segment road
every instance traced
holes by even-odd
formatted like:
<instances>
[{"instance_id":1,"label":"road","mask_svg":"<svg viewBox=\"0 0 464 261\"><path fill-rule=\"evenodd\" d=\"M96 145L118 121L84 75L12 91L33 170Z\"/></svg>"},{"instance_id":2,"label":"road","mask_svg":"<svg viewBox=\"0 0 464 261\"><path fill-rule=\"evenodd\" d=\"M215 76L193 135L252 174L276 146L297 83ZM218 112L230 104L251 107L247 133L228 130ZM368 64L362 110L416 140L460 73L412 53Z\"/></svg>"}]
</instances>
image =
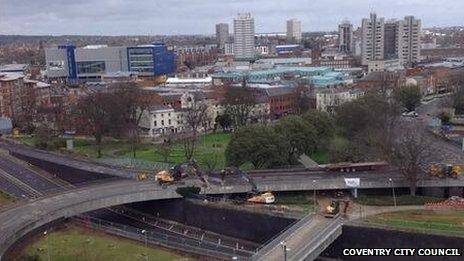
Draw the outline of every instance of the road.
<instances>
[{"instance_id":1,"label":"road","mask_svg":"<svg viewBox=\"0 0 464 261\"><path fill-rule=\"evenodd\" d=\"M444 162L452 164L464 164L464 153L461 148L450 142L445 141L445 140L434 135L430 133L430 137L433 142L432 146L434 147L435 155L437 161ZM421 104L416 110L419 115L418 121L423 121L428 122L441 111L441 105L447 97L435 99L426 103Z\"/></svg>"},{"instance_id":2,"label":"road","mask_svg":"<svg viewBox=\"0 0 464 261\"><path fill-rule=\"evenodd\" d=\"M184 225L172 222L169 226L160 226L167 221L155 220L147 216L130 214L132 210L126 208L124 214L109 208L98 210L83 214L79 218L87 220L90 218L100 223L111 224L110 228L123 227L128 232L135 232L139 233L142 229L146 230L149 235L155 235L154 239L162 237L170 238L166 245L179 243L190 244L190 249L195 249L199 252L203 251L207 252L216 257L221 257L228 258L232 256L245 257L250 256L258 244L228 237L223 235L219 235L206 231L202 231L201 237L194 238L193 235L194 228L185 228L186 231L190 231L192 233L179 233L178 231L183 229ZM2 181L0 188L13 195L24 198L36 198L53 193L62 192L66 191L75 187L62 181L27 164L3 153L0 156L0 181Z\"/></svg>"}]
</instances>

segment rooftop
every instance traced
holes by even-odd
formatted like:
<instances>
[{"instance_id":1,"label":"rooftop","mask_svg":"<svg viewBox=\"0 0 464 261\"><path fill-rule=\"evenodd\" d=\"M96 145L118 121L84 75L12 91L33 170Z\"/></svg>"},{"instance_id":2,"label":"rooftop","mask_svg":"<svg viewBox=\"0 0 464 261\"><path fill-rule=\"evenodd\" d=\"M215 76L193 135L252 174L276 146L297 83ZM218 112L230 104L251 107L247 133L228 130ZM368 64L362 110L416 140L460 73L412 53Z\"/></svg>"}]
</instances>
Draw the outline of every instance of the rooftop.
<instances>
[{"instance_id":1,"label":"rooftop","mask_svg":"<svg viewBox=\"0 0 464 261\"><path fill-rule=\"evenodd\" d=\"M179 78L175 77L173 78L168 78L166 82L164 83L169 84L208 84L212 82L212 78L211 77L201 78Z\"/></svg>"},{"instance_id":2,"label":"rooftop","mask_svg":"<svg viewBox=\"0 0 464 261\"><path fill-rule=\"evenodd\" d=\"M28 66L27 64L6 64L4 65L0 65L0 72L22 72L26 70Z\"/></svg>"},{"instance_id":3,"label":"rooftop","mask_svg":"<svg viewBox=\"0 0 464 261\"><path fill-rule=\"evenodd\" d=\"M17 80L23 78L24 78L24 74L15 72L3 72L1 73L0 74L0 81L12 81Z\"/></svg>"}]
</instances>

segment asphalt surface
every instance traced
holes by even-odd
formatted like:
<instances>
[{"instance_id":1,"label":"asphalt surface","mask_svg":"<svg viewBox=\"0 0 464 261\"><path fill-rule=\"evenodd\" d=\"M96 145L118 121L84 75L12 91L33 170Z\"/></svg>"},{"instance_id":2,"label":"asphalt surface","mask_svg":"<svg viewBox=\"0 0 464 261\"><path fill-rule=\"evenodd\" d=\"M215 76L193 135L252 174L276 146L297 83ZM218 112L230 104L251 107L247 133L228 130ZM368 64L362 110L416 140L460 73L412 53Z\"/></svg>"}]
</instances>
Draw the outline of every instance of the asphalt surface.
<instances>
[{"instance_id":1,"label":"asphalt surface","mask_svg":"<svg viewBox=\"0 0 464 261\"><path fill-rule=\"evenodd\" d=\"M452 164L464 164L464 153L460 147L453 143L445 140L430 133L430 138L433 142L432 141L432 145L435 151L434 155L437 162L442 162ZM446 97L442 98L438 98L428 102L422 104L415 110L420 116L414 120L424 123L428 123L433 117L438 115L442 108L441 104L445 102Z\"/></svg>"},{"instance_id":2,"label":"asphalt surface","mask_svg":"<svg viewBox=\"0 0 464 261\"><path fill-rule=\"evenodd\" d=\"M150 220L153 222L148 222L150 218L133 214L129 216L130 209L126 209L126 213L123 214L111 209L101 209L81 215L81 218L85 217L94 219L108 224L113 222L113 227L122 226L129 232L135 232L139 233L142 229L146 230L153 239L159 239L170 238L168 243L179 244L185 244L193 247L211 251L215 251L216 255L220 256L222 252L226 258L232 255L245 257L251 255L253 250L259 246L254 243L219 235L206 231L202 231L202 237L193 237L194 228L187 228L181 224L173 223L169 226L154 225L161 224L159 220ZM32 198L67 190L57 179L49 175L43 173L39 173L27 166L27 163L18 163L16 159L0 154L0 189L17 197L22 198ZM14 180L10 180L11 176L18 180L20 184L15 184ZM186 234L177 232L186 230L192 232Z\"/></svg>"}]
</instances>

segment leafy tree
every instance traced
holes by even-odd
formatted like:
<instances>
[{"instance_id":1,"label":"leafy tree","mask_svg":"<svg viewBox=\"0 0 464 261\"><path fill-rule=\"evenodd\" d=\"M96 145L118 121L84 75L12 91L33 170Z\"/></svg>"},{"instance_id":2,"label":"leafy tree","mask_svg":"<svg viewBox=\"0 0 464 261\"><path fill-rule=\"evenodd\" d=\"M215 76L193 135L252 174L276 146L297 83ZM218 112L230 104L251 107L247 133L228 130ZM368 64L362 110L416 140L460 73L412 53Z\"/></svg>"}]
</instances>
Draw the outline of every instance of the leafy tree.
<instances>
[{"instance_id":1,"label":"leafy tree","mask_svg":"<svg viewBox=\"0 0 464 261\"><path fill-rule=\"evenodd\" d=\"M225 152L227 165L238 167L247 162L251 162L255 168L267 168L275 166L284 165L289 156L285 153L289 151L288 146L289 146L288 142L275 132L274 129L263 125L256 125L254 126L244 127L238 130L233 134Z\"/></svg>"},{"instance_id":2,"label":"leafy tree","mask_svg":"<svg viewBox=\"0 0 464 261\"><path fill-rule=\"evenodd\" d=\"M368 152L377 154L378 158L388 158L392 140L394 137L394 130L400 119L400 107L394 99L389 99L385 94L369 93L363 97L354 101L343 104L336 109L336 117L337 125L341 128L348 139L358 139L361 143L366 144L372 148Z\"/></svg>"},{"instance_id":3,"label":"leafy tree","mask_svg":"<svg viewBox=\"0 0 464 261\"><path fill-rule=\"evenodd\" d=\"M315 150L317 138L317 132L315 128L307 122L298 116L288 116L281 119L275 123L273 127L278 134L285 140L289 143L288 149L288 153L284 153L288 156L287 162L290 164L294 163L301 154L313 152Z\"/></svg>"},{"instance_id":4,"label":"leafy tree","mask_svg":"<svg viewBox=\"0 0 464 261\"><path fill-rule=\"evenodd\" d=\"M307 122L315 128L317 137L316 149L325 148L329 142L333 137L335 133L335 124L334 120L328 113L316 110L310 110L302 115L303 120Z\"/></svg>"},{"instance_id":5,"label":"leafy tree","mask_svg":"<svg viewBox=\"0 0 464 261\"><path fill-rule=\"evenodd\" d=\"M395 89L394 94L394 98L408 111L414 111L419 104L420 106L422 95L419 87L417 86L409 85L411 86L403 86L397 89Z\"/></svg>"},{"instance_id":6,"label":"leafy tree","mask_svg":"<svg viewBox=\"0 0 464 261\"><path fill-rule=\"evenodd\" d=\"M329 160L334 163L339 162L359 162L364 160L366 150L357 142L350 141L342 138L335 138L330 142L329 149Z\"/></svg>"}]
</instances>

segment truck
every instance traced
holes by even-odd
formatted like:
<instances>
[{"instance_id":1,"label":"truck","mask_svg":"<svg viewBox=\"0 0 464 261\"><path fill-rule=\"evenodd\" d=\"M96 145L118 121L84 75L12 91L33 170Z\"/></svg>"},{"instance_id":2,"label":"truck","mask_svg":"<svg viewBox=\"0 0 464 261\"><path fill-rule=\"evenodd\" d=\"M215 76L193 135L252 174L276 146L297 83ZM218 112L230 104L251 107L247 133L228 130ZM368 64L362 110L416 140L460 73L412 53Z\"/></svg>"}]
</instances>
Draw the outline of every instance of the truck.
<instances>
[{"instance_id":1,"label":"truck","mask_svg":"<svg viewBox=\"0 0 464 261\"><path fill-rule=\"evenodd\" d=\"M247 202L265 204L271 204L275 202L275 196L270 192L265 192L265 193L258 194L260 193L254 195L247 199Z\"/></svg>"}]
</instances>

